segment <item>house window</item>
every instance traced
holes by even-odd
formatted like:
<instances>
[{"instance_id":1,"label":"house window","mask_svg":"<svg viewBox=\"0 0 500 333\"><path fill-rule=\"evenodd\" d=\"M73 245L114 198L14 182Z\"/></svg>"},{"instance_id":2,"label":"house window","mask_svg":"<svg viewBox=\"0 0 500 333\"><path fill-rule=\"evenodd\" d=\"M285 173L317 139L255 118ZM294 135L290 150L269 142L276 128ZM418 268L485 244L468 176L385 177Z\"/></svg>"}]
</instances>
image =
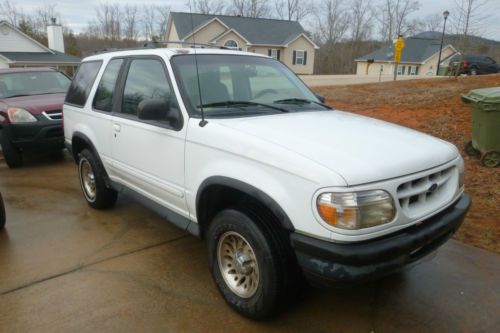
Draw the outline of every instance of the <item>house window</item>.
<instances>
[{"instance_id":1,"label":"house window","mask_svg":"<svg viewBox=\"0 0 500 333\"><path fill-rule=\"evenodd\" d=\"M238 45L236 41L231 39L230 39L225 42L224 47L231 49L239 50L238 49Z\"/></svg>"},{"instance_id":2,"label":"house window","mask_svg":"<svg viewBox=\"0 0 500 333\"><path fill-rule=\"evenodd\" d=\"M416 66L409 66L409 75L413 75L413 76L417 75L418 69L418 67Z\"/></svg>"},{"instance_id":3,"label":"house window","mask_svg":"<svg viewBox=\"0 0 500 333\"><path fill-rule=\"evenodd\" d=\"M302 50L297 50L295 51L294 52L294 60L293 64L300 65L306 65L307 57L307 52Z\"/></svg>"},{"instance_id":4,"label":"house window","mask_svg":"<svg viewBox=\"0 0 500 333\"><path fill-rule=\"evenodd\" d=\"M397 75L404 75L405 71L405 68L407 68L403 65L398 65L397 70Z\"/></svg>"}]
</instances>

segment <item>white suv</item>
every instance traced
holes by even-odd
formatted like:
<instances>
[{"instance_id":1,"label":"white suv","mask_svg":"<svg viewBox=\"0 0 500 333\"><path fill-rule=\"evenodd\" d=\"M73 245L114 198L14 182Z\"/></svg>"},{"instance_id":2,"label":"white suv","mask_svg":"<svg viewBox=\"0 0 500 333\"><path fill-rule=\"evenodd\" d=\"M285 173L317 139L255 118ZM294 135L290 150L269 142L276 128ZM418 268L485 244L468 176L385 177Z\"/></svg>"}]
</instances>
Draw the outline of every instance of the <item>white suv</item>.
<instances>
[{"instance_id":1,"label":"white suv","mask_svg":"<svg viewBox=\"0 0 500 333\"><path fill-rule=\"evenodd\" d=\"M222 295L231 306L243 315L257 319L270 316L282 309L299 288L303 276L315 282L330 284L377 277L394 271L427 255L445 242L459 227L470 205L470 198L462 192L463 161L455 146L436 138L389 123L331 109L281 62L261 55L236 51L186 48L182 49L142 49L100 54L84 59L68 92L64 107L65 142L77 163L83 194L90 206L99 209L111 208L120 192L127 192L182 229L207 240L211 273Z\"/></svg>"}]
</instances>

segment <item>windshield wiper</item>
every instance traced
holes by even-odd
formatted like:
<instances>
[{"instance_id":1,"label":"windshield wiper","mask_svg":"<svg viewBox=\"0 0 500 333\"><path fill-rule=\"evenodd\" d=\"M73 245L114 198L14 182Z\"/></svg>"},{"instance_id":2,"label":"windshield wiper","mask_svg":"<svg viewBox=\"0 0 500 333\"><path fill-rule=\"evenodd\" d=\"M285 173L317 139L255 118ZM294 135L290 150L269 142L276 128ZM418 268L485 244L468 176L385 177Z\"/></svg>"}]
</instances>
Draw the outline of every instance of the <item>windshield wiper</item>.
<instances>
[{"instance_id":1,"label":"windshield wiper","mask_svg":"<svg viewBox=\"0 0 500 333\"><path fill-rule=\"evenodd\" d=\"M12 95L4 97L5 98L13 98L17 97L32 96L28 94L18 94L16 95Z\"/></svg>"},{"instance_id":2,"label":"windshield wiper","mask_svg":"<svg viewBox=\"0 0 500 333\"><path fill-rule=\"evenodd\" d=\"M220 101L222 102L206 103L208 104L199 105L198 108L201 107L218 107L237 106L241 107L248 106L260 106L280 111L281 112L290 112L287 109L267 104L248 101Z\"/></svg>"},{"instance_id":3,"label":"windshield wiper","mask_svg":"<svg viewBox=\"0 0 500 333\"><path fill-rule=\"evenodd\" d=\"M319 105L328 109L332 109L331 107L325 104L309 99L294 98L290 98L288 99L283 99L274 101L273 103L280 104L315 104Z\"/></svg>"}]
</instances>

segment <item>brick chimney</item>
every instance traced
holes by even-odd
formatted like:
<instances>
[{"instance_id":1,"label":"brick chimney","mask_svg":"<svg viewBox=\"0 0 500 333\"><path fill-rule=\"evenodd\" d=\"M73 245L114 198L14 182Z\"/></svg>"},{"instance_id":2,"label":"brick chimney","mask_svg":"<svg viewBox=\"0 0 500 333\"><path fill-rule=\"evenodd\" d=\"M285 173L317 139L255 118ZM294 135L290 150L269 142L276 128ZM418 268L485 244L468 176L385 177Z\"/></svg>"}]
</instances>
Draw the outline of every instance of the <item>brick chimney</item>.
<instances>
[{"instance_id":1,"label":"brick chimney","mask_svg":"<svg viewBox=\"0 0 500 333\"><path fill-rule=\"evenodd\" d=\"M56 23L56 18L51 18L51 22L47 27L48 46L50 49L64 53L65 51L63 35L62 27L61 25Z\"/></svg>"}]
</instances>

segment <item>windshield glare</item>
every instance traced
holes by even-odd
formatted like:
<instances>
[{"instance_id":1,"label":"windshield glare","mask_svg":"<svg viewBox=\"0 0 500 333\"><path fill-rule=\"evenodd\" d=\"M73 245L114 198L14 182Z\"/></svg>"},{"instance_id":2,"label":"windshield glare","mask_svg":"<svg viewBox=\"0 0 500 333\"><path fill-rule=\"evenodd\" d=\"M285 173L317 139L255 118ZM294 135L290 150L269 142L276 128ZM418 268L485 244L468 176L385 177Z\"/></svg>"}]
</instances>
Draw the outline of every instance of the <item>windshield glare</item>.
<instances>
[{"instance_id":1,"label":"windshield glare","mask_svg":"<svg viewBox=\"0 0 500 333\"><path fill-rule=\"evenodd\" d=\"M284 65L280 62L272 59L252 56L220 55L211 55L203 54L197 56L200 88L198 91L198 82L195 59L195 55L184 55L174 56L171 61L177 80L180 84L180 89L183 90L184 101L191 113L199 114L201 104L205 105L204 111L207 116L233 113L244 114L252 114L264 112L280 112L261 104L277 107L284 107L283 103L275 103L290 99L300 99L318 102L317 98L301 80ZM318 105L301 103L301 105L285 105L289 111L298 111L306 109L317 109ZM209 104L229 102L227 101L244 102L238 105L220 105L213 106ZM201 91L201 102L200 100L199 91ZM252 102L245 105L245 102Z\"/></svg>"},{"instance_id":2,"label":"windshield glare","mask_svg":"<svg viewBox=\"0 0 500 333\"><path fill-rule=\"evenodd\" d=\"M0 74L0 98L6 98L18 96L27 96L45 94L66 93L67 90L70 84L70 79L60 72L52 71L48 72L28 72L16 73Z\"/></svg>"}]
</instances>

